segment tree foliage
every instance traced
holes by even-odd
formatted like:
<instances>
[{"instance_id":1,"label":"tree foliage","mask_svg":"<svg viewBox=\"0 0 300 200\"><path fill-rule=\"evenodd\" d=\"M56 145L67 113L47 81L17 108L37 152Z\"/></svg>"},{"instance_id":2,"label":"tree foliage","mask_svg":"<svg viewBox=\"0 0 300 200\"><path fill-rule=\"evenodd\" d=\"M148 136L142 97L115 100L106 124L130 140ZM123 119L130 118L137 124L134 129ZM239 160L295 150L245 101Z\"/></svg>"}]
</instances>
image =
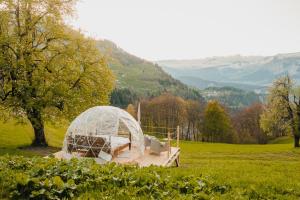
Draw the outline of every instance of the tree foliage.
<instances>
[{"instance_id":1,"label":"tree foliage","mask_svg":"<svg viewBox=\"0 0 300 200\"><path fill-rule=\"evenodd\" d=\"M145 133L164 134L168 132L175 132L177 126L180 125L180 138L187 140L214 142L229 142L234 143L238 140L235 132L231 124L231 120L226 110L222 107L221 107L217 101L211 101L206 105L206 109L204 109L205 105L203 101L186 100L168 93L151 99L141 101L141 116L142 126Z\"/></svg>"},{"instance_id":2,"label":"tree foliage","mask_svg":"<svg viewBox=\"0 0 300 200\"><path fill-rule=\"evenodd\" d=\"M263 144L267 143L267 136L260 126L260 115L262 114L263 110L263 105L259 103L256 103L252 105L243 109L236 113L233 117L233 125L238 135L239 141L239 143L258 143Z\"/></svg>"},{"instance_id":3,"label":"tree foliage","mask_svg":"<svg viewBox=\"0 0 300 200\"><path fill-rule=\"evenodd\" d=\"M103 58L99 53L92 39L84 37L80 32L72 30L64 22L64 18L72 15L74 6L77 0L67 0L63 1L55 0L1 0L0 6L0 106L15 116L23 117L26 116L31 123L35 133L34 145L46 145L44 134L44 120L54 120L58 117L64 117L71 118L90 106L108 103L108 97L113 85L113 77Z\"/></svg>"},{"instance_id":4,"label":"tree foliage","mask_svg":"<svg viewBox=\"0 0 300 200\"><path fill-rule=\"evenodd\" d=\"M135 118L137 119L137 112L133 104L129 104L126 109L126 111L130 114Z\"/></svg>"},{"instance_id":5,"label":"tree foliage","mask_svg":"<svg viewBox=\"0 0 300 200\"><path fill-rule=\"evenodd\" d=\"M162 95L149 100L143 100L141 103L141 115L142 125L146 126L146 132L163 132L166 134L170 128L174 128L181 124L181 127L184 123L186 118L185 101L180 97L174 96L168 93ZM162 127L165 129L160 129L159 131L151 129L151 127Z\"/></svg>"},{"instance_id":6,"label":"tree foliage","mask_svg":"<svg viewBox=\"0 0 300 200\"><path fill-rule=\"evenodd\" d=\"M186 111L187 115L186 124L187 128L186 129L186 135L185 139L190 140L196 140L196 141L200 140L201 136L200 134L201 127L203 124L203 119L204 103L199 101L193 100L186 100Z\"/></svg>"},{"instance_id":7,"label":"tree foliage","mask_svg":"<svg viewBox=\"0 0 300 200\"><path fill-rule=\"evenodd\" d=\"M217 101L209 101L205 109L204 114L203 135L204 142L205 141L212 142L237 142L236 139L237 141L236 135L232 127L230 118L229 116L224 109Z\"/></svg>"},{"instance_id":8,"label":"tree foliage","mask_svg":"<svg viewBox=\"0 0 300 200\"><path fill-rule=\"evenodd\" d=\"M300 133L299 129L300 129L299 123L300 115L300 96L299 89L295 88L293 83L289 75L287 75L277 79L269 90L268 100L265 111L261 116L261 127L267 132L271 135L276 135L274 136L290 134L294 136L294 142L295 140L294 146L299 148L299 143Z\"/></svg>"},{"instance_id":9,"label":"tree foliage","mask_svg":"<svg viewBox=\"0 0 300 200\"><path fill-rule=\"evenodd\" d=\"M110 101L111 105L116 106L121 108L125 108L130 104L135 104L138 99L138 95L133 91L127 88L115 88L111 94L111 96Z\"/></svg>"}]
</instances>

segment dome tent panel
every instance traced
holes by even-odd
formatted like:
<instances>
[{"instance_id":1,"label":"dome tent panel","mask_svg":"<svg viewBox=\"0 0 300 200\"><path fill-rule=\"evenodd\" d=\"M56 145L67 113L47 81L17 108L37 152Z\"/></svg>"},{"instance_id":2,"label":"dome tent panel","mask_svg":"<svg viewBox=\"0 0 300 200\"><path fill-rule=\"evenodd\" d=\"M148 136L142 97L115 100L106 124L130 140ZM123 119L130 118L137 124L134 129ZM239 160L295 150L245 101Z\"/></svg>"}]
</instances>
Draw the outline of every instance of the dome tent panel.
<instances>
[{"instance_id":1,"label":"dome tent panel","mask_svg":"<svg viewBox=\"0 0 300 200\"><path fill-rule=\"evenodd\" d=\"M120 120L119 123L118 136L130 136L130 132L127 126L124 122Z\"/></svg>"},{"instance_id":2,"label":"dome tent panel","mask_svg":"<svg viewBox=\"0 0 300 200\"><path fill-rule=\"evenodd\" d=\"M99 138L103 138L111 145L118 145L126 140L121 138L128 136L130 140L130 145L136 147L142 155L144 151L144 144L143 133L137 121L128 113L122 109L110 106L96 106L85 111L78 116L70 125L66 133L63 150L68 153L68 146L70 146L70 138L74 146L79 145L77 144L79 140L86 145L91 149L95 143L100 142ZM87 138L85 142L82 142L82 138ZM98 137L97 141L94 139Z\"/></svg>"},{"instance_id":3,"label":"dome tent panel","mask_svg":"<svg viewBox=\"0 0 300 200\"><path fill-rule=\"evenodd\" d=\"M140 151L143 152L144 152L144 138L142 130L139 124L129 113L125 112L126 114L119 119L125 124L128 129L130 133L134 133L136 134L131 134L132 146L134 146L140 148Z\"/></svg>"}]
</instances>

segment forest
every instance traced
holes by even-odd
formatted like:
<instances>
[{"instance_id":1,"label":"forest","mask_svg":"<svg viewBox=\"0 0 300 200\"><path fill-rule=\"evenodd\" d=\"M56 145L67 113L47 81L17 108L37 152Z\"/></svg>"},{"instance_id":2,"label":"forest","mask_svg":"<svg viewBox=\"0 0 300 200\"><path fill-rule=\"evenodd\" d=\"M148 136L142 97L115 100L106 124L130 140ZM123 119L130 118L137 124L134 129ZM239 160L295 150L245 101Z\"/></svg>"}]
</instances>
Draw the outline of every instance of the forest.
<instances>
[{"instance_id":1,"label":"forest","mask_svg":"<svg viewBox=\"0 0 300 200\"><path fill-rule=\"evenodd\" d=\"M141 115L141 122L146 132L154 134L164 134L175 129L177 125L180 126L180 137L185 140L208 142L242 143L252 143L263 144L267 143L268 139L273 139L273 137L278 137L283 135L267 135L260 126L260 117L263 112L263 104L259 103L254 104L237 111L232 111L228 108L215 100L211 100L207 102L192 100L186 100L180 97L167 93L160 96L145 100L140 101ZM127 111L136 117L137 106L129 104L127 108ZM156 127L164 127L162 128L154 128Z\"/></svg>"},{"instance_id":2,"label":"forest","mask_svg":"<svg viewBox=\"0 0 300 200\"><path fill-rule=\"evenodd\" d=\"M145 131L151 134L166 134L167 132L175 130L177 126L181 126L180 133L182 139L187 140L207 142L219 142L249 144L265 144L278 137L286 136L290 135L290 131L295 140L295 148L299 145L299 129L297 124L299 123L299 98L298 87L293 84L291 79L288 75L277 79L270 88L266 103L257 102L239 109L227 107L216 99L206 101L202 99L196 100L187 99L167 93L151 98L143 99L139 102L141 111L141 122L144 127ZM135 105L129 104L126 109L131 114L136 117L138 103L136 101Z\"/></svg>"}]
</instances>

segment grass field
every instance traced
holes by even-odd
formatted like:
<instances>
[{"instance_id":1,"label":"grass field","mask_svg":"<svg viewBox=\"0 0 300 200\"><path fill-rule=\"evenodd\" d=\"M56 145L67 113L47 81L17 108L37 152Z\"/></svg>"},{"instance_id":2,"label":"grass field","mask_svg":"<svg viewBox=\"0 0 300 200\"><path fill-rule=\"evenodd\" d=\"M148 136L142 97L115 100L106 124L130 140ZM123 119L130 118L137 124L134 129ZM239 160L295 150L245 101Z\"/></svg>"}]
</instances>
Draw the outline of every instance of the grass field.
<instances>
[{"instance_id":1,"label":"grass field","mask_svg":"<svg viewBox=\"0 0 300 200\"><path fill-rule=\"evenodd\" d=\"M28 149L20 149L20 147L25 147L31 144L33 137L34 137L32 127L28 124L21 124L14 121L9 121L5 122L0 122L0 155L10 154L11 155L20 155L29 156L40 155L44 155L43 152L39 152ZM64 136L66 131L66 127L65 122L62 127L48 123L45 128L46 137L48 144L52 147L61 148ZM54 151L51 148L50 151Z\"/></svg>"},{"instance_id":2,"label":"grass field","mask_svg":"<svg viewBox=\"0 0 300 200\"><path fill-rule=\"evenodd\" d=\"M22 146L26 146L30 145L34 136L33 131L30 125L22 123L24 124L16 123L18 122L11 120L13 121L1 122L0 123L0 147L3 148L14 148ZM45 131L47 140L49 145L55 147L61 147L64 135L67 126L64 124L63 126L59 125L46 124Z\"/></svg>"},{"instance_id":3,"label":"grass field","mask_svg":"<svg viewBox=\"0 0 300 200\"><path fill-rule=\"evenodd\" d=\"M274 195L274 198L285 199L300 199L300 149L294 149L291 144L250 145L213 144L187 142L183 142L181 145L182 150L181 163L181 168L175 170L180 173L184 173L208 176L218 183L225 183L230 185L235 190L234 194L239 194L246 190L253 189L253 194L261 197Z\"/></svg>"},{"instance_id":4,"label":"grass field","mask_svg":"<svg viewBox=\"0 0 300 200\"><path fill-rule=\"evenodd\" d=\"M277 199L300 199L300 149L294 149L290 138L282 138L272 142L274 144L260 145L241 145L193 142L181 141L181 167L169 169L171 174L178 174L204 176L210 180L219 184L227 185L232 188L231 195L229 199L233 196L240 200L239 196L246 192L251 197L257 199L266 197ZM30 144L32 137L30 126L15 125L13 121L5 124L0 124L0 154L19 154L27 156L31 156L35 153L17 149L16 147ZM46 131L48 140L50 145L59 146L62 141L65 128L56 129L54 126L48 125Z\"/></svg>"},{"instance_id":5,"label":"grass field","mask_svg":"<svg viewBox=\"0 0 300 200\"><path fill-rule=\"evenodd\" d=\"M281 137L274 139L268 142L270 143L267 144L289 144L294 142L292 137L288 136L285 136Z\"/></svg>"}]
</instances>

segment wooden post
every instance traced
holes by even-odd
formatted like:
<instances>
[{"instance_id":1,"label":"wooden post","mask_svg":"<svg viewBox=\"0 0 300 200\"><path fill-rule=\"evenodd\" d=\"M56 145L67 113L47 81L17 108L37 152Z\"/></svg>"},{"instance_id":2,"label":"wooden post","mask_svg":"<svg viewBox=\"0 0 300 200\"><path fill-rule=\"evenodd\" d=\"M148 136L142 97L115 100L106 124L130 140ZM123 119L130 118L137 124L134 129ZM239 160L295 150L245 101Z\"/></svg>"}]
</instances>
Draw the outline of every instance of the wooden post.
<instances>
[{"instance_id":1,"label":"wooden post","mask_svg":"<svg viewBox=\"0 0 300 200\"><path fill-rule=\"evenodd\" d=\"M179 148L179 126L177 126L177 132L176 130L177 134L177 148Z\"/></svg>"},{"instance_id":2,"label":"wooden post","mask_svg":"<svg viewBox=\"0 0 300 200\"><path fill-rule=\"evenodd\" d=\"M137 117L139 125L141 126L141 114L140 107L140 103L139 101L138 106Z\"/></svg>"},{"instance_id":3,"label":"wooden post","mask_svg":"<svg viewBox=\"0 0 300 200\"><path fill-rule=\"evenodd\" d=\"M171 151L171 138L169 130L168 131L168 159L170 157Z\"/></svg>"},{"instance_id":4,"label":"wooden post","mask_svg":"<svg viewBox=\"0 0 300 200\"><path fill-rule=\"evenodd\" d=\"M175 160L176 167L179 167L179 154L178 156Z\"/></svg>"}]
</instances>

